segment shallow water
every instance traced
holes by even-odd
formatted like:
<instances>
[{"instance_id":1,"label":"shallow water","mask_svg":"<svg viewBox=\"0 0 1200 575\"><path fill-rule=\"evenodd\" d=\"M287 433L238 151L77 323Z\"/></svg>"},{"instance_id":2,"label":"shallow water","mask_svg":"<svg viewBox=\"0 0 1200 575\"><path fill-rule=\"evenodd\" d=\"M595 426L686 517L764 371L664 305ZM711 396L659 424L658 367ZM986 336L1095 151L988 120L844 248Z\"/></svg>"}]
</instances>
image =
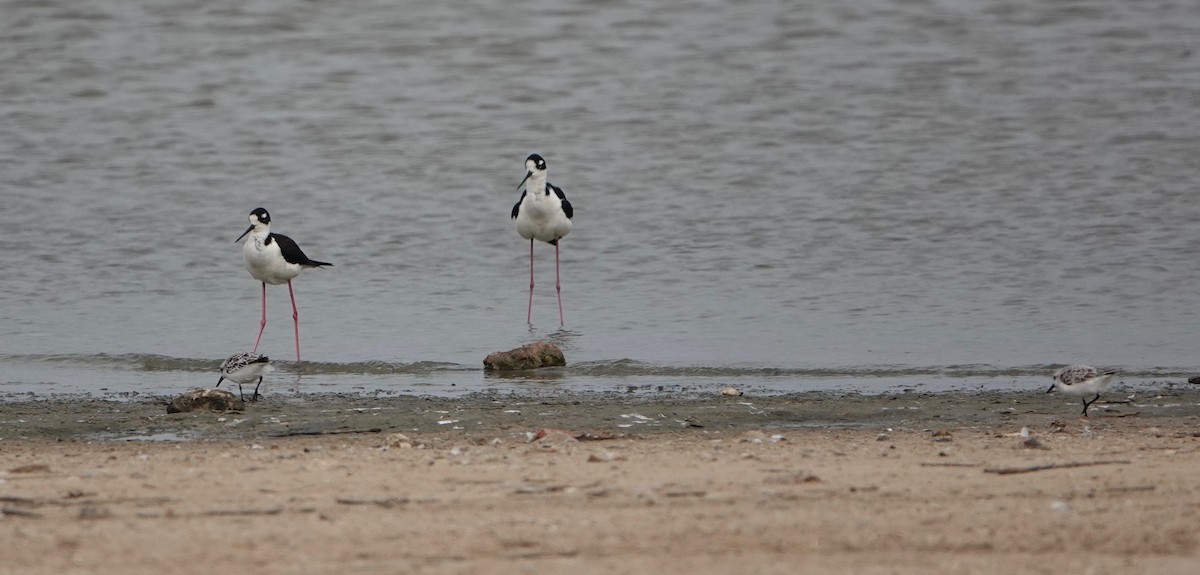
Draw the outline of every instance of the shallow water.
<instances>
[{"instance_id":1,"label":"shallow water","mask_svg":"<svg viewBox=\"0 0 1200 575\"><path fill-rule=\"evenodd\" d=\"M1041 387L1051 365L1077 362L1119 367L1135 382L1194 373L1200 243L1189 230L1200 214L1195 192L1200 144L1200 4L1105 0L1061 2L691 2L666 6L638 0L446 4L248 2L227 6L204 2L0 1L0 85L0 392L153 392L214 383L220 358L251 347L258 325L259 287L243 269L237 238L254 206L271 209L275 229L333 268L307 271L296 280L305 365L272 375L274 389L450 393L538 384L524 378L487 378L478 367L484 354L548 337L564 347L572 367L545 377L566 388L732 384L774 390L847 387L869 391L923 384L933 387ZM566 327L557 326L551 248L537 245L534 326L525 325L528 251L508 217L527 153L540 152L576 209L574 231L561 243ZM272 287L262 351L281 361L295 359L286 289Z\"/></svg>"}]
</instances>

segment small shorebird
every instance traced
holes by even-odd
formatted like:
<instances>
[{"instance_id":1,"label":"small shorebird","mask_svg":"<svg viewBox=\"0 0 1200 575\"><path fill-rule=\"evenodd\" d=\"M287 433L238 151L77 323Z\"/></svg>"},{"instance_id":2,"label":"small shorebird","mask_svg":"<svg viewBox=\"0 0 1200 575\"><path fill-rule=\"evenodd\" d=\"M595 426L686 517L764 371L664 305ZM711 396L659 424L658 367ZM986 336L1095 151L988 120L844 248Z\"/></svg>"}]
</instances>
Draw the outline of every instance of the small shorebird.
<instances>
[{"instance_id":1,"label":"small shorebird","mask_svg":"<svg viewBox=\"0 0 1200 575\"><path fill-rule=\"evenodd\" d=\"M235 242L239 241L249 233L250 237L243 246L243 254L246 268L253 277L262 283L262 313L259 332L253 351L256 351L266 324L266 287L268 283L275 285L287 283L293 309L297 362L300 363L300 350L298 320L298 313L291 281L305 268L332 266L331 263L311 260L290 237L270 232L271 217L265 208L260 207L253 210L249 215L250 226Z\"/></svg>"},{"instance_id":2,"label":"small shorebird","mask_svg":"<svg viewBox=\"0 0 1200 575\"><path fill-rule=\"evenodd\" d=\"M1055 371L1052 376L1054 381L1046 393L1052 392L1056 387L1067 396L1081 397L1084 408L1082 413L1086 418L1088 409L1092 403L1099 399L1101 392L1108 388L1111 378L1116 374L1116 370L1099 371L1093 367L1085 365L1069 365ZM1087 397L1094 394L1096 396L1088 402Z\"/></svg>"},{"instance_id":3,"label":"small shorebird","mask_svg":"<svg viewBox=\"0 0 1200 575\"><path fill-rule=\"evenodd\" d=\"M560 325L564 324L561 296L561 283L559 271L559 240L570 232L572 225L573 209L562 190L547 181L547 166L545 161L539 154L532 154L524 161L527 173L516 189L526 186L519 200L512 208L511 218L516 220L517 230L521 237L530 240L530 281L529 306L527 312L527 323L531 323L531 314L534 284L533 261L533 243L535 239L554 245L556 249L556 287L560 316Z\"/></svg>"},{"instance_id":4,"label":"small shorebird","mask_svg":"<svg viewBox=\"0 0 1200 575\"><path fill-rule=\"evenodd\" d=\"M232 355L223 362L220 367L221 376L218 381L216 388L226 379L238 383L240 396L244 401L244 393L241 385L257 380L257 383L251 401L256 401L259 396L258 391L265 373L271 369L268 357L250 352Z\"/></svg>"}]
</instances>

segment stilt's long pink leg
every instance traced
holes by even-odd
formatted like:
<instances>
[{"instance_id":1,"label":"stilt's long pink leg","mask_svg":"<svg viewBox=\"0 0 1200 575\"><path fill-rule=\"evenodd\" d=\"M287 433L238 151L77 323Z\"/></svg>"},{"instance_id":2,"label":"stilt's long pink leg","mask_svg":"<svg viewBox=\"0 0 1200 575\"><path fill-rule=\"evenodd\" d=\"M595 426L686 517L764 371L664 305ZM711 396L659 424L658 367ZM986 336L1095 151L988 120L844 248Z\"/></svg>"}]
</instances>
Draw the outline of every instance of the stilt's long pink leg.
<instances>
[{"instance_id":1,"label":"stilt's long pink leg","mask_svg":"<svg viewBox=\"0 0 1200 575\"><path fill-rule=\"evenodd\" d=\"M299 337L298 310L296 304L291 280L288 281L289 292L293 309L293 316L295 328L295 338L297 363L301 362L300 355L300 342Z\"/></svg>"},{"instance_id":2,"label":"stilt's long pink leg","mask_svg":"<svg viewBox=\"0 0 1200 575\"><path fill-rule=\"evenodd\" d=\"M256 353L256 351L267 322L266 315L266 285L264 281L262 284L262 306L261 304L262 314L260 324L260 331L257 337L252 353Z\"/></svg>"},{"instance_id":3,"label":"stilt's long pink leg","mask_svg":"<svg viewBox=\"0 0 1200 575\"><path fill-rule=\"evenodd\" d=\"M531 315L534 284L533 252L533 238L530 241L530 267L529 300L527 315L527 323L531 325Z\"/></svg>"},{"instance_id":4,"label":"stilt's long pink leg","mask_svg":"<svg viewBox=\"0 0 1200 575\"><path fill-rule=\"evenodd\" d=\"M558 242L555 242L556 254L556 290L558 298L558 303L560 315L560 327L566 324L564 320L561 293L561 284L559 272L559 246Z\"/></svg>"}]
</instances>

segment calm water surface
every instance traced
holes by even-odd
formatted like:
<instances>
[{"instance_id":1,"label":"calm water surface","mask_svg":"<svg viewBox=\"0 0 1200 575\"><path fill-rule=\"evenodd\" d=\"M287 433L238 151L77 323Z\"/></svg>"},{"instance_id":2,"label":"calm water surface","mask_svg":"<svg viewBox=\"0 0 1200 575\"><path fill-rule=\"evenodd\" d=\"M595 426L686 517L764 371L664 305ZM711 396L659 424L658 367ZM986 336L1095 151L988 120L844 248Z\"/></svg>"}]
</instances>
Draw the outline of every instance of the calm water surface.
<instances>
[{"instance_id":1,"label":"calm water surface","mask_svg":"<svg viewBox=\"0 0 1200 575\"><path fill-rule=\"evenodd\" d=\"M545 381L485 377L478 362L489 352L548 337L564 346L572 367L543 376L556 388L701 388L731 384L766 390L1043 386L1049 365L1079 362L1123 368L1130 384L1198 371L1196 328L1200 323L1200 200L1200 3L1166 1L763 1L407 2L0 0L0 393L162 392L215 383L218 359L251 346L258 328L259 286L243 269L237 238L254 206L271 210L275 229L335 268L305 271L296 281L305 366L279 365L276 389L442 393L541 386ZM537 245L534 324L525 325L528 250L508 216L528 153L540 152L575 207L575 230L561 243L566 327L557 326L551 246ZM287 289L269 289L269 321L261 350L281 360L295 359Z\"/></svg>"}]
</instances>

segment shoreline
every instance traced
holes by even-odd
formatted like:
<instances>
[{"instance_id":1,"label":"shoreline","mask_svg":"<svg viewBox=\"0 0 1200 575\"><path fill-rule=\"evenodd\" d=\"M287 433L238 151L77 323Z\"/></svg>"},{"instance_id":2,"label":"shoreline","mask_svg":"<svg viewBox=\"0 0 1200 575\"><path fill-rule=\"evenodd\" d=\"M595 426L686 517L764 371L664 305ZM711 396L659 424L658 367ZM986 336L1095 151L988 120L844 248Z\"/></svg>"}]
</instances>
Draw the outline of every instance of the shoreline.
<instances>
[{"instance_id":1,"label":"shoreline","mask_svg":"<svg viewBox=\"0 0 1200 575\"><path fill-rule=\"evenodd\" d=\"M635 393L662 392L682 394L705 394L732 385L754 396L785 395L813 392L874 394L971 392L979 390L1033 392L1048 385L1056 364L1009 366L979 365L870 365L834 367L766 366L739 364L720 366L658 364L635 359L572 362L569 366L514 372L488 372L480 365L427 361L397 363L382 361L355 361L347 363L305 362L301 367L286 361L273 362L274 370L263 382L263 389L274 395L356 394L398 397L429 396L455 399L475 393ZM180 358L148 354L96 355L9 355L0 360L0 367L9 378L0 386L0 403L43 397L87 397L93 399L122 399L174 394L215 385L221 359ZM1144 393L1166 387L1193 387L1195 369L1125 366L1114 386L1114 393Z\"/></svg>"},{"instance_id":2,"label":"shoreline","mask_svg":"<svg viewBox=\"0 0 1200 575\"><path fill-rule=\"evenodd\" d=\"M534 431L546 427L610 434L645 434L683 428L724 430L861 427L904 425L996 425L1028 419L1067 420L1079 417L1081 403L1060 394L996 391L876 394L813 392L762 396L656 392L558 392L538 393L471 393L455 398L391 395L383 397L341 393L290 395L274 394L246 404L244 411L166 413L167 396L137 396L119 400L74 396L0 402L0 440L22 439L93 440L156 439L162 440L237 439L337 433ZM1200 388L1173 387L1136 392L1110 390L1092 407L1091 420L1131 417L1145 419L1200 417Z\"/></svg>"}]
</instances>

